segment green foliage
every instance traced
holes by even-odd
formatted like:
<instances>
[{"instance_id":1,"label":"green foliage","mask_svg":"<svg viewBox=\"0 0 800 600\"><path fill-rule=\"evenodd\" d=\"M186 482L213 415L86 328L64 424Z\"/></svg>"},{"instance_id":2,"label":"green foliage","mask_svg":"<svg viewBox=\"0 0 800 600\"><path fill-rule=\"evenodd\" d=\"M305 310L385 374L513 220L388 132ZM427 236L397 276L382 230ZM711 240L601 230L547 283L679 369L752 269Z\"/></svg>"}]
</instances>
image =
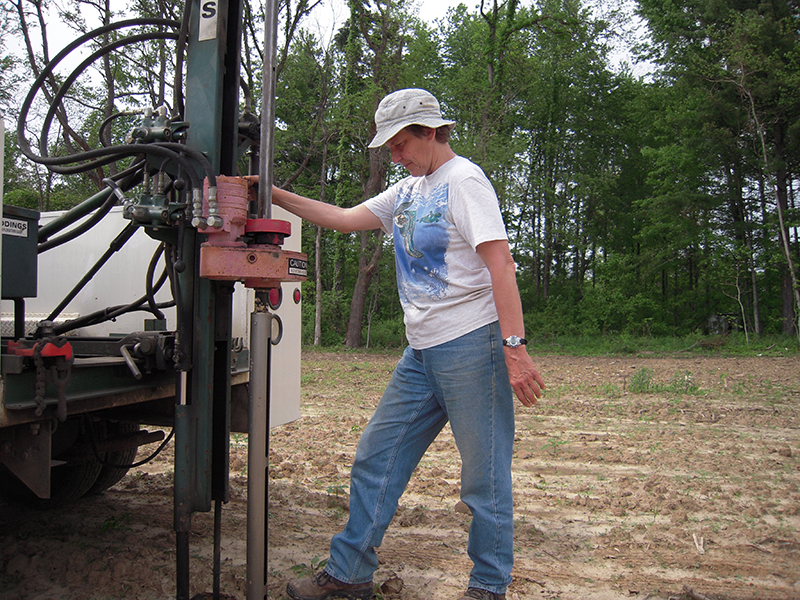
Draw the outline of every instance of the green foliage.
<instances>
[{"instance_id":1,"label":"green foliage","mask_svg":"<svg viewBox=\"0 0 800 600\"><path fill-rule=\"evenodd\" d=\"M581 352L683 351L703 336L709 315L735 315L754 335L750 348L791 347L781 336L793 322L787 262L779 243L776 203L783 194L787 222L796 227L798 216L788 200L796 185L800 153L800 45L795 4L783 3L637 0L637 11L652 34L643 47L660 69L642 80L614 67L609 56L614 29L591 14L586 3L542 0L523 6L516 2L454 7L435 28L420 22L407 0L349 1L350 17L327 48L300 23L283 21L276 113L275 180L299 193L348 208L405 174L389 165L386 154L371 156L364 146L372 133L372 114L381 96L399 87L426 86L440 99L445 114L457 121L452 148L481 164L498 192L515 260L529 338L552 344L576 346ZM361 339L372 347L405 345L390 243L370 237L324 232L317 257L315 227L303 227L303 250L321 265L304 286L303 342L312 344L317 294L321 300L322 343L330 347L344 343L354 292L365 297ZM138 48L134 57L115 57L109 64L115 95L106 95L108 83L75 88L75 130L93 145L105 106L168 102L173 55L161 44ZM10 131L5 140L5 202L46 211L71 206L97 190L93 180L54 176L21 159ZM243 76L256 99L260 89L259 11L246 2ZM0 107L13 103L18 67L7 57L0 59ZM175 18L179 5L154 6L136 2L132 11ZM380 249L380 261L367 288L357 286L368 258ZM751 351L734 330L724 351ZM132 123L119 120L112 128L118 142ZM286 5L282 13L302 14L309 4ZM74 27L85 27L84 16L67 15ZM789 254L800 260L796 243Z\"/></svg>"},{"instance_id":2,"label":"green foliage","mask_svg":"<svg viewBox=\"0 0 800 600\"><path fill-rule=\"evenodd\" d=\"M124 513L119 516L113 515L107 518L100 526L102 532L117 531L130 531L132 530L129 524L131 519L131 513Z\"/></svg>"},{"instance_id":3,"label":"green foliage","mask_svg":"<svg viewBox=\"0 0 800 600\"><path fill-rule=\"evenodd\" d=\"M551 335L545 336L530 327L526 320L526 329L529 339L528 350L533 356L550 354L584 356L649 355L680 354L686 356L796 356L800 351L791 335L764 336L748 342L742 333L733 333L728 336L701 336L694 334L683 336L642 336L626 334L586 335Z\"/></svg>"},{"instance_id":4,"label":"green foliage","mask_svg":"<svg viewBox=\"0 0 800 600\"><path fill-rule=\"evenodd\" d=\"M634 374L631 379L629 387L629 391L634 394L641 393L647 393L654 391L655 385L653 378L654 374L653 370L646 367L640 367Z\"/></svg>"},{"instance_id":5,"label":"green foliage","mask_svg":"<svg viewBox=\"0 0 800 600\"><path fill-rule=\"evenodd\" d=\"M310 577L315 575L319 571L323 570L327 563L327 559L321 559L318 557L311 558L310 564L302 563L292 566L291 569L298 578Z\"/></svg>"},{"instance_id":6,"label":"green foliage","mask_svg":"<svg viewBox=\"0 0 800 600\"><path fill-rule=\"evenodd\" d=\"M386 319L378 321L374 321L369 328L369 333L368 347L389 348L403 348L407 343L405 335L405 327L402 316L391 319Z\"/></svg>"},{"instance_id":7,"label":"green foliage","mask_svg":"<svg viewBox=\"0 0 800 600\"><path fill-rule=\"evenodd\" d=\"M631 378L629 386L629 392L636 394L650 393L689 394L697 394L699 389L695 382L693 377L689 371L674 373L668 382L664 383L660 383L655 380L653 370L646 367L640 367Z\"/></svg>"},{"instance_id":8,"label":"green foliage","mask_svg":"<svg viewBox=\"0 0 800 600\"><path fill-rule=\"evenodd\" d=\"M27 188L17 188L19 189L14 189L4 194L3 201L4 205L8 205L37 210L39 209L39 198L35 191Z\"/></svg>"},{"instance_id":9,"label":"green foliage","mask_svg":"<svg viewBox=\"0 0 800 600\"><path fill-rule=\"evenodd\" d=\"M321 342L323 346L333 346L342 344L344 339L344 326L345 320L343 314L346 306L342 298L342 293L336 290L322 291L322 297ZM304 292L305 300L303 304L303 326L302 335L303 343L308 344L313 343L314 335L314 312L315 308L314 299L311 295L311 286L305 283Z\"/></svg>"}]
</instances>

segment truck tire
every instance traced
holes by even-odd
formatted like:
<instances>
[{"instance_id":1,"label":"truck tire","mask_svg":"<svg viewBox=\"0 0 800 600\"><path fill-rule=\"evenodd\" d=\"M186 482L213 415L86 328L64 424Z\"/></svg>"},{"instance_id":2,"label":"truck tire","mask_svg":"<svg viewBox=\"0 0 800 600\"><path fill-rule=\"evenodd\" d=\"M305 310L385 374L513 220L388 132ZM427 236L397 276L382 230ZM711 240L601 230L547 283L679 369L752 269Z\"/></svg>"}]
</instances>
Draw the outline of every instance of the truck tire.
<instances>
[{"instance_id":1,"label":"truck tire","mask_svg":"<svg viewBox=\"0 0 800 600\"><path fill-rule=\"evenodd\" d=\"M57 508L75 501L84 496L95 483L102 468L101 463L95 459L90 459L80 463L56 466L51 469L50 498L44 499L38 497L30 489L11 473L5 470L0 470L0 494L8 502L41 509L48 509Z\"/></svg>"},{"instance_id":2,"label":"truck tire","mask_svg":"<svg viewBox=\"0 0 800 600\"><path fill-rule=\"evenodd\" d=\"M128 466L134 463L139 447L125 449L106 453L102 458L104 463L98 476L92 487L87 491L88 495L100 494L122 480L129 470ZM105 431L105 439L111 439L136 433L140 430L139 423L117 422L106 420L103 428L97 428Z\"/></svg>"},{"instance_id":3,"label":"truck tire","mask_svg":"<svg viewBox=\"0 0 800 600\"><path fill-rule=\"evenodd\" d=\"M84 454L76 456L73 450L87 444L91 440L79 417L62 423L53 431L51 459L57 463L50 470L50 498L41 499L14 475L4 468L0 468L0 495L7 501L25 506L43 509L57 508L77 500L86 494L95 483L102 469L101 463L93 456ZM58 461L67 461L59 465Z\"/></svg>"}]
</instances>

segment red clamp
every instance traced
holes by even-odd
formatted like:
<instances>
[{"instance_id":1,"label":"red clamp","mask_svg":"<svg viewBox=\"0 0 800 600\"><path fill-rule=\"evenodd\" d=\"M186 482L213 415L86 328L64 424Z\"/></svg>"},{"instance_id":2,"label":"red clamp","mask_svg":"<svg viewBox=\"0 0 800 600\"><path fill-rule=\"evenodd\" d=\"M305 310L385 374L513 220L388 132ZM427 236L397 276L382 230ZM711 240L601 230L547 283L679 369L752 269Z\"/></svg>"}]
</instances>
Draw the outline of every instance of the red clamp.
<instances>
[{"instance_id":1,"label":"red clamp","mask_svg":"<svg viewBox=\"0 0 800 600\"><path fill-rule=\"evenodd\" d=\"M38 351L39 355L44 358L52 358L63 357L67 362L71 362L73 357L72 345L64 338L52 341L45 341ZM10 354L18 355L33 358L37 349L37 345L42 344L42 340L34 341L23 340L19 341L10 340L8 343L8 350Z\"/></svg>"}]
</instances>

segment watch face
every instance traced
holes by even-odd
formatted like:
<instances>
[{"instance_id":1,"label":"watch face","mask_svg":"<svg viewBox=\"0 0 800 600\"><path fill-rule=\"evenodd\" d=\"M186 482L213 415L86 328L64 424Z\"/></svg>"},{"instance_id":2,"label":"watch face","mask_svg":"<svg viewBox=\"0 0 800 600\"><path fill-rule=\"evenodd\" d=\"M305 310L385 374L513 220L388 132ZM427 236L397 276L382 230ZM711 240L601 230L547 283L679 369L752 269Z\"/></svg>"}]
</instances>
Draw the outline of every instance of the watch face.
<instances>
[{"instance_id":1,"label":"watch face","mask_svg":"<svg viewBox=\"0 0 800 600\"><path fill-rule=\"evenodd\" d=\"M511 336L505 340L507 346L512 347L516 347L520 345L521 338L517 336L513 335Z\"/></svg>"}]
</instances>

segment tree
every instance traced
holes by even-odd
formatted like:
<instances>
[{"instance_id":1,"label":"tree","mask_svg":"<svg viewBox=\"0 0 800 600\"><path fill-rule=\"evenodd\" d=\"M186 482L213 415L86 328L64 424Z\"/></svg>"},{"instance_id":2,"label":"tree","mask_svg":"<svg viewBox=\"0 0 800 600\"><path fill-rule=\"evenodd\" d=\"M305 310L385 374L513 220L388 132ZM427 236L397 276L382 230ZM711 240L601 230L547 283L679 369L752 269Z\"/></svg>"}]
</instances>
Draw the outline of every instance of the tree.
<instances>
[{"instance_id":1,"label":"tree","mask_svg":"<svg viewBox=\"0 0 800 600\"><path fill-rule=\"evenodd\" d=\"M772 192L763 197L774 209L777 222L771 226L779 243L765 246L766 258L778 251L785 265L782 283L784 332L799 331L794 321L800 310L795 263L798 249L790 243L788 223L782 217L786 213L789 184L798 142L796 123L800 117L800 95L798 91L798 7L793 3L763 3L747 0L726 4L699 1L672 3L665 9L664 4L651 0L639 0L640 14L648 19L653 36L652 55L669 67L669 73L676 81L704 91L712 106L717 106L740 117L729 124L728 158L739 156L748 162L727 159L734 223L758 223L759 217L752 210L748 216L741 208L747 204L738 200L739 190L758 189L762 167L766 177L774 181ZM739 245L750 248L752 261L756 247L754 233L740 228ZM754 306L759 306L755 271L759 266L750 264ZM737 148L751 148L749 156L740 152ZM736 97L740 99L738 109L732 108ZM753 162L757 155L761 164ZM758 199L750 204L758 207Z\"/></svg>"},{"instance_id":2,"label":"tree","mask_svg":"<svg viewBox=\"0 0 800 600\"><path fill-rule=\"evenodd\" d=\"M350 128L341 137L342 145L349 144L364 147L375 132L372 116L381 98L398 87L402 68L402 62L410 32L405 24L408 20L404 0L377 0L370 2L351 0L349 26L345 49L343 102L346 114L351 115L357 111L356 105L368 107L370 116L365 119L370 125L367 131ZM362 332L369 288L380 261L383 233L379 230L373 232L359 231L360 249L358 255L357 274L351 302L345 345L349 347L360 347L362 343ZM366 148L367 161L359 166L350 162L358 171L364 173L361 200L374 196L387 186L387 155L385 149ZM370 74L370 84L366 85L356 75L363 71Z\"/></svg>"}]
</instances>

